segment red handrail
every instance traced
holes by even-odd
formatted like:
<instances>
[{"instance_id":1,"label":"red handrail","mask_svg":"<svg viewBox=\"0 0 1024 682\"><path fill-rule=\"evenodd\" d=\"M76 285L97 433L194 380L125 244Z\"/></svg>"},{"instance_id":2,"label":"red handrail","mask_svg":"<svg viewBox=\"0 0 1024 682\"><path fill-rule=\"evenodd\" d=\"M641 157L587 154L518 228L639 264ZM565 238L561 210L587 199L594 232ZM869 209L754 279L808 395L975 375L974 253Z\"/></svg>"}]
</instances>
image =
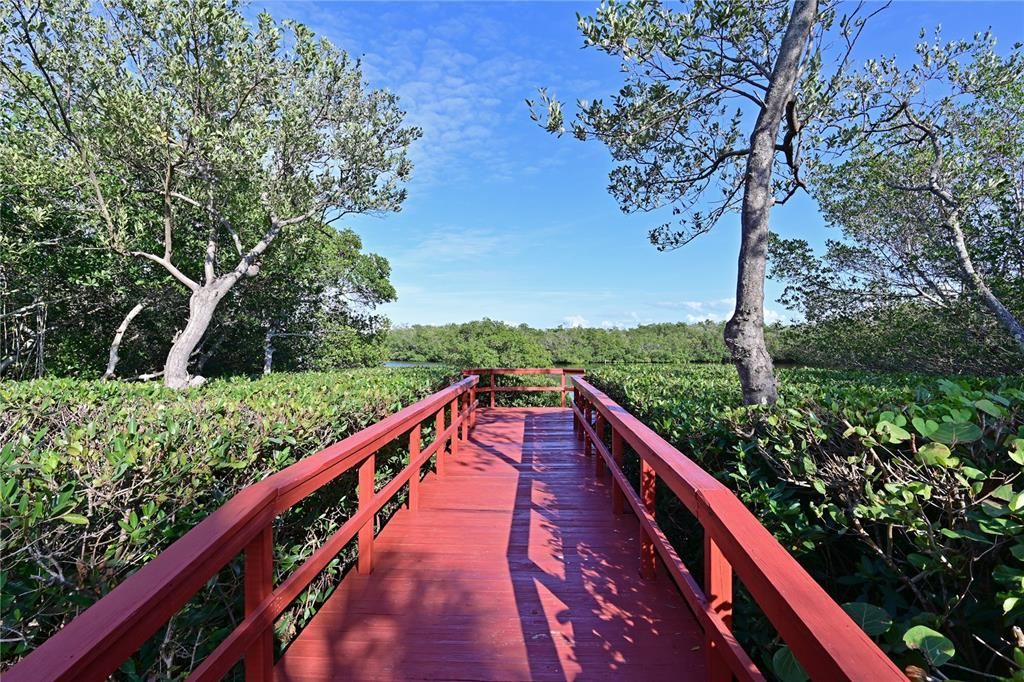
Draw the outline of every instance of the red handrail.
<instances>
[{"instance_id":1,"label":"red handrail","mask_svg":"<svg viewBox=\"0 0 1024 682\"><path fill-rule=\"evenodd\" d=\"M623 499L628 500L642 525L641 558L643 571L653 572L655 550L660 556L704 628L708 642L709 680L728 680L733 675L742 680L764 679L731 634L733 570L813 680L907 680L896 666L741 503L729 489L595 387L580 377L571 377L575 389L574 424L589 456L592 448L602 455L594 460L599 477L607 466L613 477L613 508L621 513ZM654 488L659 477L702 524L705 537L705 586L702 590L666 539L654 518ZM638 495L622 472L623 442L628 443L641 459L641 489ZM605 426L611 427L611 452L604 442Z\"/></svg>"},{"instance_id":2,"label":"red handrail","mask_svg":"<svg viewBox=\"0 0 1024 682\"><path fill-rule=\"evenodd\" d=\"M495 397L497 392L534 392L557 391L561 392L561 407L566 407L566 393L573 390L572 386L566 383L566 376L585 374L585 370L580 368L471 368L463 371L464 376L476 375L481 376L488 375L490 379L488 385L478 387L478 391L490 394L489 406L495 408ZM495 375L557 375L561 377L560 386L495 386Z\"/></svg>"},{"instance_id":3,"label":"red handrail","mask_svg":"<svg viewBox=\"0 0 1024 682\"><path fill-rule=\"evenodd\" d=\"M245 553L245 618L188 679L203 680L219 679L244 655L247 681L272 679L273 653L273 622L352 538L359 534L358 569L361 573L372 569L373 520L377 512L408 482L410 486L410 504L415 504L421 466L436 452L439 472L443 466L442 454L449 440L455 452L460 436L464 441L475 418L477 376L470 376L301 461L239 492L234 497L2 675L4 682L38 682L42 680L105 680L219 571L241 552ZM274 589L272 519L358 464L360 468L359 510L296 570ZM410 432L410 463L377 493L373 492L374 453L406 432ZM420 452L420 424L433 415L438 427L436 441ZM445 429L445 411L450 409L450 422Z\"/></svg>"}]
</instances>

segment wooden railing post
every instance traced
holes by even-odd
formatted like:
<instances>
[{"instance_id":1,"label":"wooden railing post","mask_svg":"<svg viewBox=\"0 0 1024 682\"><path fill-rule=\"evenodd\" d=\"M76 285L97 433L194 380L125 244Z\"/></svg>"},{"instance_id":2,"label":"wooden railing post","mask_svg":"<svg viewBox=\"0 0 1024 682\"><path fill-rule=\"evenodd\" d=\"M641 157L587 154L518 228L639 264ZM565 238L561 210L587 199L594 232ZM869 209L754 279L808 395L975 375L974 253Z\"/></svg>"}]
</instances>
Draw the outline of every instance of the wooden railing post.
<instances>
[{"instance_id":1,"label":"wooden railing post","mask_svg":"<svg viewBox=\"0 0 1024 682\"><path fill-rule=\"evenodd\" d=\"M372 572L373 564L373 544L376 519L375 515L369 518L360 529L358 535L358 546L357 567L358 573L366 575ZM360 466L358 472L358 507L362 509L369 504L374 495L375 479L375 454L371 454Z\"/></svg>"},{"instance_id":2,"label":"wooden railing post","mask_svg":"<svg viewBox=\"0 0 1024 682\"><path fill-rule=\"evenodd\" d=\"M584 430L584 453L589 458L592 454L591 450L592 446L591 439L588 433ZM591 425L592 419L592 407L589 401L585 403L584 412L584 418L585 422L588 426Z\"/></svg>"},{"instance_id":3,"label":"wooden railing post","mask_svg":"<svg viewBox=\"0 0 1024 682\"><path fill-rule=\"evenodd\" d=\"M577 427L576 436L578 441L583 442L585 438L585 433L582 424L582 417L574 412L575 418L575 426ZM579 409L581 414L585 414L585 401L581 396L577 395L574 398L574 402Z\"/></svg>"},{"instance_id":4,"label":"wooden railing post","mask_svg":"<svg viewBox=\"0 0 1024 682\"><path fill-rule=\"evenodd\" d=\"M618 469L621 470L624 462L624 442L621 433L613 427L611 436L612 440L612 455ZM625 500L624 493L622 489L613 476L612 485L612 499L613 513L618 515L624 513L624 504Z\"/></svg>"},{"instance_id":5,"label":"wooden railing post","mask_svg":"<svg viewBox=\"0 0 1024 682\"><path fill-rule=\"evenodd\" d=\"M438 411L435 418L435 430L436 434L435 439L438 444L435 454L436 460L436 469L439 476L444 475L444 464L446 445L446 440L442 440L445 429L445 408L443 405Z\"/></svg>"},{"instance_id":6,"label":"wooden railing post","mask_svg":"<svg viewBox=\"0 0 1024 682\"><path fill-rule=\"evenodd\" d=\"M469 414L468 410L469 404L468 397L469 397L468 393L463 393L460 397L459 402L460 408L459 410L461 422L460 426L461 440L465 442L468 438L469 420ZM462 415L464 411L466 415Z\"/></svg>"},{"instance_id":7,"label":"wooden railing post","mask_svg":"<svg viewBox=\"0 0 1024 682\"><path fill-rule=\"evenodd\" d=\"M421 452L421 424L417 423L410 432L409 439L409 465L415 468L409 480L408 508L411 510L417 510L419 501L420 467L414 464L419 457Z\"/></svg>"},{"instance_id":8,"label":"wooden railing post","mask_svg":"<svg viewBox=\"0 0 1024 682\"><path fill-rule=\"evenodd\" d=\"M595 454L595 475L599 480L603 480L605 476L604 458L600 454L596 444L594 448ZM599 413L596 418L594 428L598 441L602 444L604 443L605 427L605 421L603 416Z\"/></svg>"},{"instance_id":9,"label":"wooden railing post","mask_svg":"<svg viewBox=\"0 0 1024 682\"><path fill-rule=\"evenodd\" d=\"M458 411L459 398L457 397L450 402L450 419L449 426L456 426L451 436L450 454L453 458L457 455L459 442Z\"/></svg>"},{"instance_id":10,"label":"wooden railing post","mask_svg":"<svg viewBox=\"0 0 1024 682\"><path fill-rule=\"evenodd\" d=\"M719 547L705 529L704 555L705 594L710 608L719 614L727 628L732 629L733 590L733 573L731 565L722 553ZM706 642L708 679L713 682L731 682L732 675L723 656L723 652L719 651L709 637Z\"/></svg>"},{"instance_id":11,"label":"wooden railing post","mask_svg":"<svg viewBox=\"0 0 1024 682\"><path fill-rule=\"evenodd\" d=\"M565 375L564 370L560 372L560 389L561 407L564 408L566 407L566 390Z\"/></svg>"},{"instance_id":12,"label":"wooden railing post","mask_svg":"<svg viewBox=\"0 0 1024 682\"><path fill-rule=\"evenodd\" d=\"M470 421L469 425L470 429L475 428L476 414L476 399L477 401L476 393L476 389L474 386L470 391L470 396L469 400L470 408Z\"/></svg>"},{"instance_id":13,"label":"wooden railing post","mask_svg":"<svg viewBox=\"0 0 1024 682\"><path fill-rule=\"evenodd\" d=\"M655 511L655 496L657 475L654 468L641 456L640 491L640 498L645 508L653 515ZM645 530L641 530L640 564L641 574L644 578L654 578L656 570L656 552L653 540Z\"/></svg>"},{"instance_id":14,"label":"wooden railing post","mask_svg":"<svg viewBox=\"0 0 1024 682\"><path fill-rule=\"evenodd\" d=\"M493 408L495 407L495 402L496 388L495 381L496 379L494 369L490 369L490 407Z\"/></svg>"},{"instance_id":15,"label":"wooden railing post","mask_svg":"<svg viewBox=\"0 0 1024 682\"><path fill-rule=\"evenodd\" d=\"M244 609L246 617L251 615L256 609L273 591L273 533L272 526L268 524L247 546L244 553ZM267 627L245 653L245 682L269 682L273 679L274 653L274 632L272 627Z\"/></svg>"}]
</instances>

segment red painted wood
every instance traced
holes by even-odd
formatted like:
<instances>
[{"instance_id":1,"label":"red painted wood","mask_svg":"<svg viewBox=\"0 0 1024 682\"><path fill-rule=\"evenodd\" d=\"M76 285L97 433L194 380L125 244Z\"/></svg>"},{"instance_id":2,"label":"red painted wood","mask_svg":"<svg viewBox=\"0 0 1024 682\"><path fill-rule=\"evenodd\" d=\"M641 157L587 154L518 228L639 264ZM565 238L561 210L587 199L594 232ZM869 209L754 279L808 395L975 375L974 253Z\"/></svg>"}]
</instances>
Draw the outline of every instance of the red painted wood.
<instances>
[{"instance_id":1,"label":"red painted wood","mask_svg":"<svg viewBox=\"0 0 1024 682\"><path fill-rule=\"evenodd\" d=\"M602 444L597 445L598 454L605 459L615 481L640 523L642 530L653 539L655 548L671 576L713 645L722 653L736 678L743 681L762 682L764 678L717 613L711 609L703 592L658 525L653 515L627 480L623 471L617 466L612 453ZM577 417L581 417L583 413L576 408Z\"/></svg>"},{"instance_id":2,"label":"red painted wood","mask_svg":"<svg viewBox=\"0 0 1024 682\"><path fill-rule=\"evenodd\" d=\"M459 409L457 399L450 402L450 415L451 423L455 424L458 417ZM453 435L450 442L450 453L453 458L458 454L459 440L457 431Z\"/></svg>"},{"instance_id":3,"label":"red painted wood","mask_svg":"<svg viewBox=\"0 0 1024 682\"><path fill-rule=\"evenodd\" d=\"M436 470L439 476L444 474L444 467L447 444L447 439L444 435L445 431L445 409L443 406L438 411L435 417L435 433L438 434L436 441L437 445L436 454Z\"/></svg>"},{"instance_id":4,"label":"red painted wood","mask_svg":"<svg viewBox=\"0 0 1024 682\"><path fill-rule=\"evenodd\" d=\"M612 455L615 465L612 470L621 470L624 462L624 443L621 434L612 428ZM612 493L613 513L618 514L624 513L624 498L623 489L618 480L613 480L612 487Z\"/></svg>"},{"instance_id":5,"label":"red painted wood","mask_svg":"<svg viewBox=\"0 0 1024 682\"><path fill-rule=\"evenodd\" d=\"M732 568L713 539L706 535L704 545L704 563L705 591L709 607L719 615L726 627L732 629L733 575ZM709 638L707 644L707 655L708 677L711 682L731 682L732 676L723 654Z\"/></svg>"},{"instance_id":6,"label":"red painted wood","mask_svg":"<svg viewBox=\"0 0 1024 682\"><path fill-rule=\"evenodd\" d=\"M646 510L653 516L655 512L656 499L655 497L657 477L654 470L646 460L642 459L640 475L640 497ZM653 538L644 530L641 535L640 550L641 562L641 574L646 578L653 578L656 571L655 548Z\"/></svg>"},{"instance_id":7,"label":"red painted wood","mask_svg":"<svg viewBox=\"0 0 1024 682\"><path fill-rule=\"evenodd\" d=\"M274 551L272 526L267 525L245 549L244 564L244 609L246 617L251 616L265 599L269 597L273 590L273 561ZM272 628L267 627L245 654L245 674L246 682L270 682L273 676L274 654L274 634Z\"/></svg>"},{"instance_id":8,"label":"red painted wood","mask_svg":"<svg viewBox=\"0 0 1024 682\"><path fill-rule=\"evenodd\" d=\"M665 483L696 517L732 566L734 571L812 679L833 680L905 680L905 676L830 597L727 488L596 388L581 378L571 377L576 391L595 404L598 410Z\"/></svg>"},{"instance_id":9,"label":"red painted wood","mask_svg":"<svg viewBox=\"0 0 1024 682\"><path fill-rule=\"evenodd\" d=\"M278 680L565 680L569 679L666 680L684 675L702 680L704 661L703 632L668 576L649 581L640 579L636 545L641 527L633 516L615 516L607 506L608 484L598 482L571 429L571 411L554 408L481 410L473 435L449 461L445 478L429 475L422 481L419 511L400 510L376 537L376 567L371 577L351 573L277 663Z\"/></svg>"},{"instance_id":10,"label":"red painted wood","mask_svg":"<svg viewBox=\"0 0 1024 682\"><path fill-rule=\"evenodd\" d=\"M596 436L595 440L603 444L605 435L605 420L598 414L594 427ZM599 480L604 478L605 472L605 465L602 457L595 457L595 474Z\"/></svg>"},{"instance_id":11,"label":"red painted wood","mask_svg":"<svg viewBox=\"0 0 1024 682\"><path fill-rule=\"evenodd\" d=\"M53 636L12 669L3 672L3 681L74 680L105 680L179 610L206 582L270 526L273 517L340 475L462 393L470 390L479 380L471 376L307 458L257 484L243 490L171 546ZM376 495L373 508L359 512L272 593L217 650L192 676L196 679L217 679L249 650L283 610L354 535L359 526L387 502L381 495L391 496L408 481L411 470L407 469ZM429 457L432 449L420 456Z\"/></svg>"},{"instance_id":12,"label":"red painted wood","mask_svg":"<svg viewBox=\"0 0 1024 682\"><path fill-rule=\"evenodd\" d=\"M358 535L357 567L360 574L368 574L372 572L373 566L373 549L375 530L375 515L368 518L360 529ZM360 466L358 472L358 504L360 508L367 508L374 495L375 481L375 455L370 455Z\"/></svg>"},{"instance_id":13,"label":"red painted wood","mask_svg":"<svg viewBox=\"0 0 1024 682\"><path fill-rule=\"evenodd\" d=\"M416 464L421 454L421 424L416 424L410 433L409 438L409 466L414 468L413 474L410 478L409 483L408 504L409 510L415 510L418 508L421 473L420 466Z\"/></svg>"}]
</instances>

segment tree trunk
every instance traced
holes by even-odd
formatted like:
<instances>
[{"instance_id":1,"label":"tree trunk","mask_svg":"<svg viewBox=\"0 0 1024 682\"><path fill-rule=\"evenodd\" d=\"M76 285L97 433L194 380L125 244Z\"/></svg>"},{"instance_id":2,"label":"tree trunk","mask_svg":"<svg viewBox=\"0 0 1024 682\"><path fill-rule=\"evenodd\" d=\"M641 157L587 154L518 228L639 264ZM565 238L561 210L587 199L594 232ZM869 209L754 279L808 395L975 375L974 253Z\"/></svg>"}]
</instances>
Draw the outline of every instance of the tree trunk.
<instances>
[{"instance_id":1,"label":"tree trunk","mask_svg":"<svg viewBox=\"0 0 1024 682\"><path fill-rule=\"evenodd\" d=\"M45 372L44 356L45 346L47 307L44 302L37 310L36 316L37 338L36 351L35 378L41 378Z\"/></svg>"},{"instance_id":2,"label":"tree trunk","mask_svg":"<svg viewBox=\"0 0 1024 682\"><path fill-rule=\"evenodd\" d=\"M995 316L999 322L1011 335L1020 349L1024 352L1024 326L990 289L987 284L975 268L967 247L963 232L958 217L955 212L947 217L947 224L950 230L959 266L968 286L980 297L983 303Z\"/></svg>"},{"instance_id":3,"label":"tree trunk","mask_svg":"<svg viewBox=\"0 0 1024 682\"><path fill-rule=\"evenodd\" d=\"M739 375L745 404L770 403L777 399L777 385L772 361L764 341L764 288L770 211L774 203L772 176L778 133L787 103L792 99L802 57L817 11L817 0L797 0L780 47L761 110L750 138L741 214L741 243L738 262L736 308L725 328L725 340Z\"/></svg>"},{"instance_id":4,"label":"tree trunk","mask_svg":"<svg viewBox=\"0 0 1024 682\"><path fill-rule=\"evenodd\" d=\"M273 339L275 335L273 328L271 328L266 332L264 346L264 355L263 374L268 375L271 373L274 350L273 343Z\"/></svg>"},{"instance_id":5,"label":"tree trunk","mask_svg":"<svg viewBox=\"0 0 1024 682\"><path fill-rule=\"evenodd\" d=\"M179 389L187 387L193 379L188 372L188 365L193 352L207 330L212 319L217 306L233 282L218 279L195 290L190 298L189 309L189 317L185 328L174 342L165 361L164 372L164 382L167 387Z\"/></svg>"},{"instance_id":6,"label":"tree trunk","mask_svg":"<svg viewBox=\"0 0 1024 682\"><path fill-rule=\"evenodd\" d=\"M133 320L145 307L147 303L143 301L136 304L127 314L117 329L110 347L107 367L102 377L103 381L113 378L119 359L118 351L124 335L128 327Z\"/></svg>"}]
</instances>

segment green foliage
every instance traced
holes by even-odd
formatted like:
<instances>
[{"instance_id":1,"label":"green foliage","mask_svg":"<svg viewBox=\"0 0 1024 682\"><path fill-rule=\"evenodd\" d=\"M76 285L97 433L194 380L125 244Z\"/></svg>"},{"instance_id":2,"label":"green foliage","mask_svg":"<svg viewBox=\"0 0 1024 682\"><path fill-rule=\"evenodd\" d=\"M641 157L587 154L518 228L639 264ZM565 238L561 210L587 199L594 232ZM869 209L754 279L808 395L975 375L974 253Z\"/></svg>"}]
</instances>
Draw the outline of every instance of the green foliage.
<instances>
[{"instance_id":1,"label":"green foliage","mask_svg":"<svg viewBox=\"0 0 1024 682\"><path fill-rule=\"evenodd\" d=\"M919 375L800 369L780 370L781 399L774 407L741 407L735 375L728 366L673 367L589 367L588 378L729 486L779 540L883 648L900 663L939 667L949 662L972 670L1010 676L1024 669L1009 663L1018 644L1015 629L1024 625L1024 381L1018 379L941 379ZM788 669L788 659L746 596L740 596L736 621L740 638L775 669ZM692 567L700 565L695 521L674 499L660 499L659 516Z\"/></svg>"},{"instance_id":2,"label":"green foliage","mask_svg":"<svg viewBox=\"0 0 1024 682\"><path fill-rule=\"evenodd\" d=\"M351 231L333 232L324 226L349 214L398 210L406 195L404 185L412 169L406 151L420 130L406 126L395 96L366 84L359 62L295 21L278 22L264 12L249 20L244 3L233 0L134 0L96 5L85 0L36 4L16 0L0 8L0 159L4 169L0 215L4 228L0 244L0 289L7 299L10 290L39 310L51 310L61 355L51 365L89 376L88 366L103 368L103 347L126 312L143 299L148 303L136 326L144 330L140 345L151 372L153 358L180 340L179 366L197 350L213 310L230 290L230 301L216 318L223 329L206 334L194 360L201 365L214 347L236 342L243 331L257 328L316 334L340 322L368 337L380 336L381 322L363 307L393 298L385 260L365 253ZM17 376L25 376L23 357L44 347L45 327L32 338L4 332L0 367L18 365ZM164 379L183 384L185 368L170 365ZM192 333L175 335L186 319L197 321ZM269 290L251 302L238 302L263 285ZM259 350L258 334L247 334L243 345ZM313 329L291 329L296 318ZM142 362L129 351L128 366ZM261 352L247 356L258 367Z\"/></svg>"},{"instance_id":3,"label":"green foliage","mask_svg":"<svg viewBox=\"0 0 1024 682\"><path fill-rule=\"evenodd\" d=\"M452 369L355 370L329 374L275 375L259 380L218 380L183 394L151 384L49 380L0 384L0 551L2 555L0 613L3 630L3 666L29 651L215 510L237 491L431 393L452 378ZM128 679L167 678L180 674L196 654L200 658L211 650L239 615L240 584L237 561L215 578L177 616L168 642L160 634L121 670ZM350 515L354 507L355 477L346 475L275 521L275 563L280 577L288 573ZM287 642L329 591L352 553L346 551L276 624L280 642ZM379 476L385 479L403 466L406 454L398 444L377 455Z\"/></svg>"},{"instance_id":4,"label":"green foliage","mask_svg":"<svg viewBox=\"0 0 1024 682\"><path fill-rule=\"evenodd\" d=\"M609 189L625 212L650 212L671 207L671 219L649 231L650 241L660 249L676 248L711 230L723 216L740 208L750 149L747 145L759 116L766 110L767 93L774 87L782 39L793 15L791 3L777 0L738 0L700 1L678 6L656 0L604 0L591 16L579 16L577 24L585 45L617 60L624 83L609 99L578 100L576 115L567 123L562 103L541 89L539 103L527 100L532 118L554 134L572 133L577 139L602 141L617 164L609 176ZM835 81L845 66L845 57L839 58L829 75L821 45L841 38L854 42L866 19L855 10L838 20L836 7L824 5L810 17L810 44L793 67L798 73L783 134L771 129L780 168L770 187L782 201L804 184L800 177L801 147L814 146L803 132L808 121L823 115L836 92Z\"/></svg>"},{"instance_id":5,"label":"green foliage","mask_svg":"<svg viewBox=\"0 0 1024 682\"><path fill-rule=\"evenodd\" d=\"M439 326L417 325L392 329L388 335L389 359L416 362L437 362L466 367L544 367L552 365L581 366L609 363L666 363L697 362L720 363L728 360L728 352L723 341L723 323L707 321L692 324L680 323L647 324L632 328L589 328L583 327L539 329L484 320L477 322ZM781 324L766 328L766 335L776 357L787 358L790 353Z\"/></svg>"},{"instance_id":6,"label":"green foliage","mask_svg":"<svg viewBox=\"0 0 1024 682\"><path fill-rule=\"evenodd\" d=\"M969 41L942 42L938 31L931 42L922 33L915 63L905 67L894 58L872 60L849 81L844 97L834 104L840 124L827 141L828 154L819 155L808 178L828 226L841 231L841 238L827 241L825 253L816 256L804 240L772 238L771 275L787 284L780 302L801 312L809 324L802 332L808 352L834 364L944 372L1017 373L1024 365L1024 345L1012 338L1010 319L1024 317L1024 204L1012 198L1024 193L1024 88L1019 77L1024 60L1021 44L998 50L992 33L979 34Z\"/></svg>"}]
</instances>

